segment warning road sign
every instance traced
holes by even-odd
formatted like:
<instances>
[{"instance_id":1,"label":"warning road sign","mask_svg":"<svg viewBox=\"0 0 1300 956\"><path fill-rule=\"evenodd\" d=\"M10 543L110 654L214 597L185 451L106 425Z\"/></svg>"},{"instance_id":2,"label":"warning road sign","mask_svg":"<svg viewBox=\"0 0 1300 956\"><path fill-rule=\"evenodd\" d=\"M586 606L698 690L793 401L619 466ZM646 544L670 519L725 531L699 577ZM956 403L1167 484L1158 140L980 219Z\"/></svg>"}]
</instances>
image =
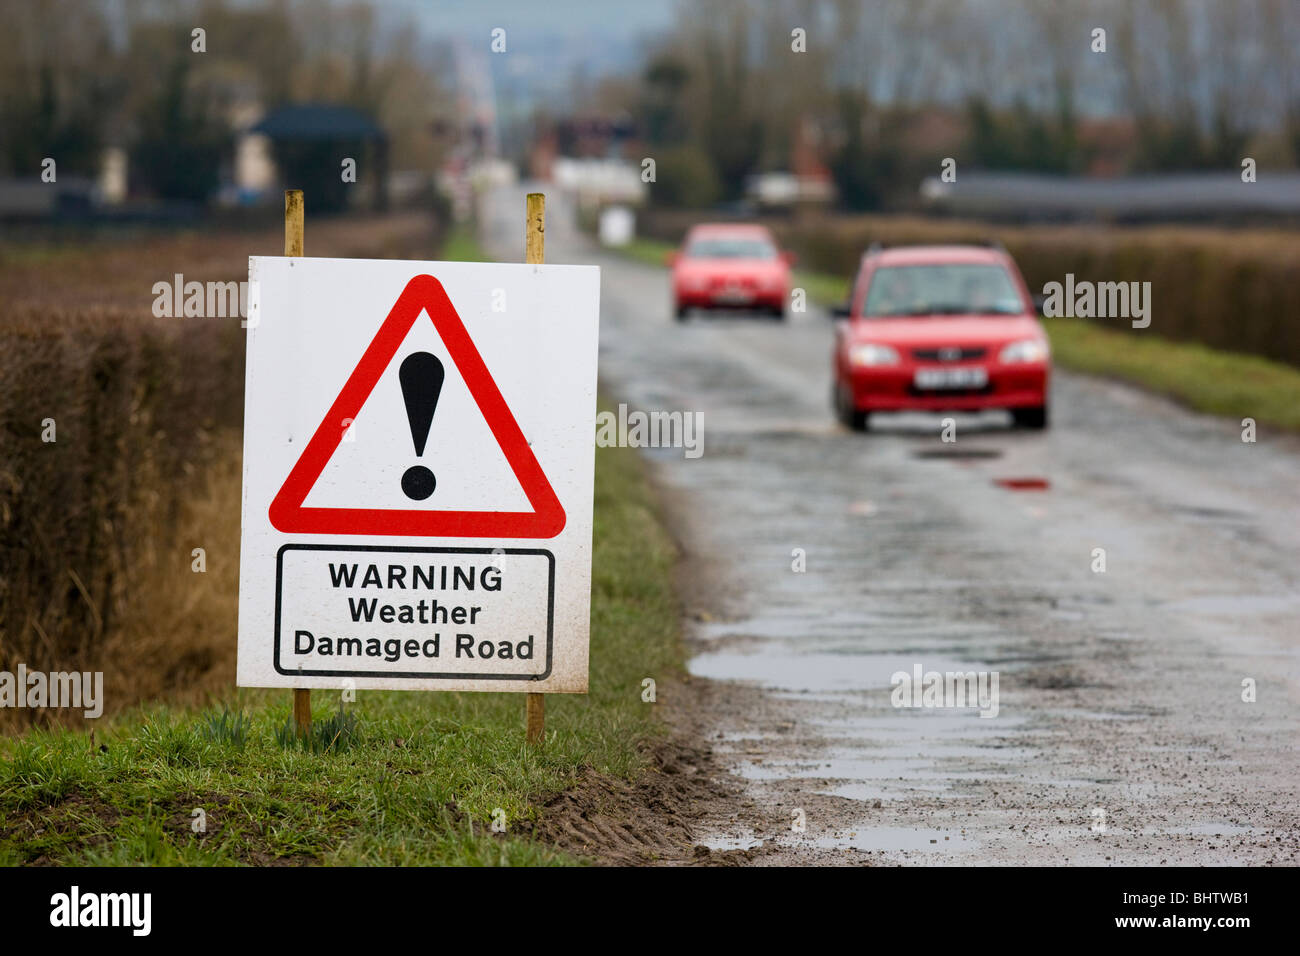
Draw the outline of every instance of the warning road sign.
<instances>
[{"instance_id":1,"label":"warning road sign","mask_svg":"<svg viewBox=\"0 0 1300 956\"><path fill-rule=\"evenodd\" d=\"M240 685L586 692L599 271L593 267L270 258L251 258L238 672Z\"/></svg>"},{"instance_id":2,"label":"warning road sign","mask_svg":"<svg viewBox=\"0 0 1300 956\"><path fill-rule=\"evenodd\" d=\"M356 535L369 533L413 537L436 535L469 536L554 537L564 526L564 511L440 282L428 274L412 278L322 421L271 506L269 515L274 526L285 532L313 532ZM303 502L347 433L338 424L353 421L420 317L428 315L533 508L530 512L488 511L450 511L433 508L303 508ZM398 377L416 456L422 457L447 373L439 357L427 351L413 351L402 360ZM433 471L419 463L402 472L401 491L415 503L430 498L437 486Z\"/></svg>"}]
</instances>

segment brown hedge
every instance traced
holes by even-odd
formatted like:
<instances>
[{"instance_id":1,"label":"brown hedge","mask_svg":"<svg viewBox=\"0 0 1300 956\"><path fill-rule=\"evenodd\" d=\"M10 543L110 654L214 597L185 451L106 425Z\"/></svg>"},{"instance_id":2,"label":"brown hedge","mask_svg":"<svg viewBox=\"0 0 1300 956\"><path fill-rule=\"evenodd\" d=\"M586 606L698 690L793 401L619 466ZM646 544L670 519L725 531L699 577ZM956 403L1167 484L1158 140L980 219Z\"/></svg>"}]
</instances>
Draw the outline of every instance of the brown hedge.
<instances>
[{"instance_id":1,"label":"brown hedge","mask_svg":"<svg viewBox=\"0 0 1300 956\"><path fill-rule=\"evenodd\" d=\"M0 352L0 431L6 451L0 461L0 667L11 671L19 661L36 670L65 670L89 665L105 635L116 627L128 595L129 573L174 525L181 504L200 479L215 430L238 426L242 414L243 340L238 320L163 320L99 311L57 314L30 305L4 316L4 347ZM53 420L54 442L43 441L44 421Z\"/></svg>"},{"instance_id":2,"label":"brown hedge","mask_svg":"<svg viewBox=\"0 0 1300 956\"><path fill-rule=\"evenodd\" d=\"M242 423L244 334L239 318L155 318L153 285L181 272L187 281L228 281L246 274L248 255L281 253L282 233L274 228L255 232L217 231L58 244L0 243L0 650L0 670L103 670L116 707L150 695L196 686L200 671L231 672L234 653L234 564L237 553L239 432ZM308 226L308 251L318 255L429 258L439 235L427 213L407 213L388 219L322 220ZM191 548L181 518L200 509L199 545L221 543L206 559L219 574L190 575ZM0 723L68 720L69 714L0 714ZM193 621L193 605L209 609L220 604L222 620ZM45 419L54 419L55 442L41 440Z\"/></svg>"}]
</instances>

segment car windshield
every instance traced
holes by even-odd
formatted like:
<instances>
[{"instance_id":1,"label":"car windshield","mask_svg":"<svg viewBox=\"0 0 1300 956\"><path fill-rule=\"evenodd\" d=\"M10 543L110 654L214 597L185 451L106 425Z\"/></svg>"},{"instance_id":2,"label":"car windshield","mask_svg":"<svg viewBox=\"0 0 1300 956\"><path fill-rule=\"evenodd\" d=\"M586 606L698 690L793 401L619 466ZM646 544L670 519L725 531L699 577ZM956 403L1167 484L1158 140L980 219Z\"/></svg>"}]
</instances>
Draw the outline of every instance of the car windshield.
<instances>
[{"instance_id":1,"label":"car windshield","mask_svg":"<svg viewBox=\"0 0 1300 956\"><path fill-rule=\"evenodd\" d=\"M768 239L750 237L703 237L692 240L687 247L685 255L689 258L722 259L774 259L777 254L775 247Z\"/></svg>"},{"instance_id":2,"label":"car windshield","mask_svg":"<svg viewBox=\"0 0 1300 956\"><path fill-rule=\"evenodd\" d=\"M915 266L890 266L877 269L872 278L863 312L866 317L943 315L964 314L999 315L1024 313L1025 308L1015 285L1003 266L988 264L939 264Z\"/></svg>"}]
</instances>

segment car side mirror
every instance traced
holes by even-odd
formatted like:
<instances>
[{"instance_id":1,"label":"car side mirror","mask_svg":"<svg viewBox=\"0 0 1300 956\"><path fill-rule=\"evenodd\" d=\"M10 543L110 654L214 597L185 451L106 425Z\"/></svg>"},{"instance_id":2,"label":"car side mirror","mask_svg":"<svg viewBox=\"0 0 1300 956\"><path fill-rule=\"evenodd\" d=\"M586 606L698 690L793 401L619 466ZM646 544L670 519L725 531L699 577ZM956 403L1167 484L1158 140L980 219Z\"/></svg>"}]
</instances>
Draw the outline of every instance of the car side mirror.
<instances>
[{"instance_id":1,"label":"car side mirror","mask_svg":"<svg viewBox=\"0 0 1300 956\"><path fill-rule=\"evenodd\" d=\"M680 258L680 251L675 249L666 253L664 257L664 261L667 266L671 267L676 265Z\"/></svg>"},{"instance_id":2,"label":"car side mirror","mask_svg":"<svg viewBox=\"0 0 1300 956\"><path fill-rule=\"evenodd\" d=\"M790 251L783 251L780 256L787 266L793 267L797 264L798 258L794 252Z\"/></svg>"}]
</instances>

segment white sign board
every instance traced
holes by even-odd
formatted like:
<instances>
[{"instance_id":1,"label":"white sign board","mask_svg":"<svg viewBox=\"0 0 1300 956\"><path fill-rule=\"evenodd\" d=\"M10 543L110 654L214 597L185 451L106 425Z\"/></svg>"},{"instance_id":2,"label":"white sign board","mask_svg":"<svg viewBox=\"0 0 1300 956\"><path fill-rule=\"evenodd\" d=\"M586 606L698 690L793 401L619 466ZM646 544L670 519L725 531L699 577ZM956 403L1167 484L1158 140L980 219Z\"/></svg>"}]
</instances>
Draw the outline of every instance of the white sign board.
<instances>
[{"instance_id":1,"label":"white sign board","mask_svg":"<svg viewBox=\"0 0 1300 956\"><path fill-rule=\"evenodd\" d=\"M264 687L414 689L583 693L587 690L599 280L597 267L255 257L250 259L239 625L238 685Z\"/></svg>"}]
</instances>

